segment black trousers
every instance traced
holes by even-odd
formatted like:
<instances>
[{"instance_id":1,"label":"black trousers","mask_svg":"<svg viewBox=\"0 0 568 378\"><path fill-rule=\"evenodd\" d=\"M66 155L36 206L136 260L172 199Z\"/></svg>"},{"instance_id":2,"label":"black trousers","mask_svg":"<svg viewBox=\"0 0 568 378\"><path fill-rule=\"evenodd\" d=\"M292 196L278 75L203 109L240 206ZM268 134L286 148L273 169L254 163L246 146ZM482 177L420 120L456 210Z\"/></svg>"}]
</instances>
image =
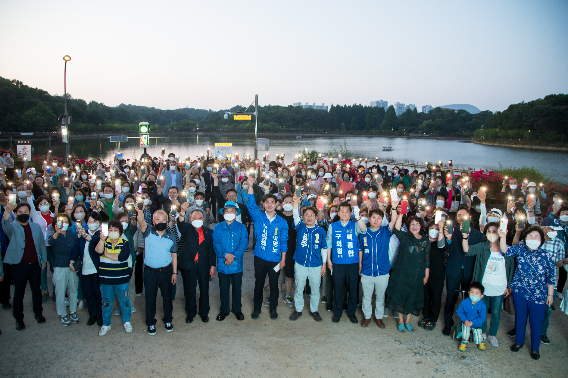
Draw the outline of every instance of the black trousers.
<instances>
[{"instance_id":1,"label":"black trousers","mask_svg":"<svg viewBox=\"0 0 568 378\"><path fill-rule=\"evenodd\" d=\"M100 316L102 320L102 299L100 289L99 280L99 276L97 272L93 274L85 275L79 274L81 284L83 289L83 294L86 301L89 314L89 316Z\"/></svg>"},{"instance_id":2,"label":"black trousers","mask_svg":"<svg viewBox=\"0 0 568 378\"><path fill-rule=\"evenodd\" d=\"M344 284L346 284L348 293L347 304L347 314L350 316L355 315L357 306L358 296L359 263L355 263L353 264L333 264L333 272L332 276L334 284L333 310L335 315L341 316L343 312L342 307L342 289Z\"/></svg>"},{"instance_id":3,"label":"black trousers","mask_svg":"<svg viewBox=\"0 0 568 378\"><path fill-rule=\"evenodd\" d=\"M196 297L196 292L197 284L199 284L200 297L199 300L199 316L207 316L210 310L209 297L209 276L208 272L200 272L197 264L195 264L189 269L180 269L183 280L185 301L185 309L188 317L192 318L197 314Z\"/></svg>"},{"instance_id":4,"label":"black trousers","mask_svg":"<svg viewBox=\"0 0 568 378\"><path fill-rule=\"evenodd\" d=\"M144 258L142 253L140 253L136 256L135 267L135 293L137 294L141 294L143 290L144 283L143 278L144 262Z\"/></svg>"},{"instance_id":5,"label":"black trousers","mask_svg":"<svg viewBox=\"0 0 568 378\"><path fill-rule=\"evenodd\" d=\"M561 269L557 270L559 271L558 279L557 292L562 293L566 282L568 273L567 272L566 270L561 268Z\"/></svg>"},{"instance_id":6,"label":"black trousers","mask_svg":"<svg viewBox=\"0 0 568 378\"><path fill-rule=\"evenodd\" d=\"M4 274L4 278L2 282L0 282L0 303L4 304L5 303L9 303L10 297L11 299L10 292L10 287L12 280L12 268L11 270L12 265L10 264L4 263L3 266Z\"/></svg>"},{"instance_id":7,"label":"black trousers","mask_svg":"<svg viewBox=\"0 0 568 378\"><path fill-rule=\"evenodd\" d=\"M278 305L278 298L279 294L278 285L278 280L280 272L274 272L274 267L280 263L278 262L272 262L266 261L254 255L255 281L254 296L253 300L254 306L254 310L261 310L263 299L263 289L266 276L268 274L270 290L270 295L269 299L270 303L270 310L276 309Z\"/></svg>"},{"instance_id":8,"label":"black trousers","mask_svg":"<svg viewBox=\"0 0 568 378\"><path fill-rule=\"evenodd\" d=\"M460 277L455 278L453 277L446 276L446 287L447 293L446 300L444 308L444 323L445 327L450 327L454 326L453 315L455 311L455 306L459 295L458 290L467 291L471 280L471 274L466 275L463 269L460 272Z\"/></svg>"},{"instance_id":9,"label":"black trousers","mask_svg":"<svg viewBox=\"0 0 568 378\"><path fill-rule=\"evenodd\" d=\"M21 263L12 265L12 275L14 279L14 284L15 288L14 292L13 309L13 314L16 321L20 322L24 320L23 306L23 302L25 294L25 289L29 281L32 294L33 306L34 315L38 316L41 315L43 310L42 306L41 279L41 270L40 265L37 261L36 263L26 264Z\"/></svg>"},{"instance_id":10,"label":"black trousers","mask_svg":"<svg viewBox=\"0 0 568 378\"><path fill-rule=\"evenodd\" d=\"M430 277L426 285L423 286L424 290L424 306L422 310L423 318L428 320L431 322L437 322L440 313L441 307L441 299L443 292L444 280L444 276L440 277Z\"/></svg>"},{"instance_id":11,"label":"black trousers","mask_svg":"<svg viewBox=\"0 0 568 378\"><path fill-rule=\"evenodd\" d=\"M161 272L157 272L145 267L144 272L144 283L146 307L146 325L148 326L156 324L155 313L156 315L156 300L158 288L160 288L163 301L163 308L164 316L161 320L165 323L171 323L173 319L172 316L172 286L171 281L173 270L171 266L169 268Z\"/></svg>"},{"instance_id":12,"label":"black trousers","mask_svg":"<svg viewBox=\"0 0 568 378\"><path fill-rule=\"evenodd\" d=\"M220 312L225 313L229 313L230 307L229 302L230 304L230 286L232 286L232 312L236 314L237 313L241 312L242 307L241 298L241 292L243 272L231 274L225 274L218 272L219 279L220 297L221 306L220 307Z\"/></svg>"}]
</instances>

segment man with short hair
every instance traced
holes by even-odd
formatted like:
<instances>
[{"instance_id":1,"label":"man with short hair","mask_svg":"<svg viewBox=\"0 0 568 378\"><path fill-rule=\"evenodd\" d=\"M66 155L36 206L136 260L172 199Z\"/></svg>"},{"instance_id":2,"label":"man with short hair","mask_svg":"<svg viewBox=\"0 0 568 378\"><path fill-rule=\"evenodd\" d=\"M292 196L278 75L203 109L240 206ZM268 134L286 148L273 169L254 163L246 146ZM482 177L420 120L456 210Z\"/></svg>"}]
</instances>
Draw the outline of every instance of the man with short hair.
<instances>
[{"instance_id":1,"label":"man with short hair","mask_svg":"<svg viewBox=\"0 0 568 378\"><path fill-rule=\"evenodd\" d=\"M164 317L162 318L167 332L173 331L172 320L172 287L177 281L177 248L175 236L167 230L168 214L162 210L157 210L153 216L153 226L146 223L143 211L136 207L137 215L137 220L140 231L145 240L144 267L144 279L146 310L146 324L150 335L156 334L155 320L157 291L160 287L163 300L163 305Z\"/></svg>"},{"instance_id":2,"label":"man with short hair","mask_svg":"<svg viewBox=\"0 0 568 378\"><path fill-rule=\"evenodd\" d=\"M3 230L10 241L4 259L4 263L11 264L12 274L14 281L13 315L16 320L16 330L25 330L23 301L28 281L32 292L33 306L35 317L39 324L46 321L42 314L42 297L40 285L41 281L41 267L46 268L47 255L44 236L39 225L29 222L30 206L26 201L18 204L7 204L2 219ZM10 215L13 210L16 216L16 221L10 221Z\"/></svg>"},{"instance_id":3,"label":"man with short hair","mask_svg":"<svg viewBox=\"0 0 568 378\"><path fill-rule=\"evenodd\" d=\"M267 274L269 278L270 292L270 316L273 320L279 318L276 310L278 303L278 282L279 270L284 268L287 249L288 231L288 226L285 220L275 213L276 203L276 197L270 194L265 196L263 203L265 212L261 213L255 202L253 185L255 181L254 176L247 179L249 187L247 207L254 223L256 242L254 249L255 283L254 296L254 308L251 318L257 320L261 312L264 282Z\"/></svg>"}]
</instances>

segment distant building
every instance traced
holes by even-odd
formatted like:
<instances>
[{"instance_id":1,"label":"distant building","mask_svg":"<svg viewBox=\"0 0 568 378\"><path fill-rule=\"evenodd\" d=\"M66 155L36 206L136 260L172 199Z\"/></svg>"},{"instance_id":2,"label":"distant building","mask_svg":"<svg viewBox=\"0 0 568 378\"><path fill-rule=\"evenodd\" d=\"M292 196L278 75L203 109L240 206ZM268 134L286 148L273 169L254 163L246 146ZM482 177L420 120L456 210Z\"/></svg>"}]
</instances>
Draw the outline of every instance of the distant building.
<instances>
[{"instance_id":1,"label":"distant building","mask_svg":"<svg viewBox=\"0 0 568 378\"><path fill-rule=\"evenodd\" d=\"M416 108L415 104L410 104L405 106L405 111L409 109L412 111L414 111L415 107Z\"/></svg>"},{"instance_id":2,"label":"distant building","mask_svg":"<svg viewBox=\"0 0 568 378\"><path fill-rule=\"evenodd\" d=\"M371 101L370 104L371 107L380 107L384 108L385 112L388 108L388 101L378 100L380 101Z\"/></svg>"},{"instance_id":3,"label":"distant building","mask_svg":"<svg viewBox=\"0 0 568 378\"><path fill-rule=\"evenodd\" d=\"M422 112L427 114L428 112L429 114L429 111L433 110L433 106L429 105L424 105L426 106L422 106Z\"/></svg>"},{"instance_id":4,"label":"distant building","mask_svg":"<svg viewBox=\"0 0 568 378\"><path fill-rule=\"evenodd\" d=\"M397 116L398 116L404 113L405 109L405 105L406 104L397 102L394 104L394 108Z\"/></svg>"},{"instance_id":5,"label":"distant building","mask_svg":"<svg viewBox=\"0 0 568 378\"><path fill-rule=\"evenodd\" d=\"M307 102L303 104L301 102L297 102L292 104L294 105L292 106L301 106L303 109L310 108L318 110L323 110L328 111L328 106L325 106L323 102L321 105L317 105L314 103L311 105L310 106Z\"/></svg>"}]
</instances>

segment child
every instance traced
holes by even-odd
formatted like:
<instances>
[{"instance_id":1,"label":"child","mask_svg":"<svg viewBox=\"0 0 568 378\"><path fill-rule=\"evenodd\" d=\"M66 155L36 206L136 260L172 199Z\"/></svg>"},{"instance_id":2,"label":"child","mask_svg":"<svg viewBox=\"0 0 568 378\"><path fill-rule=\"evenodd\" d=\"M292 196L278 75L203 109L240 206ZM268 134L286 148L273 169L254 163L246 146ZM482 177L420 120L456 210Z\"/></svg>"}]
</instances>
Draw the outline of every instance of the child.
<instances>
[{"instance_id":1,"label":"child","mask_svg":"<svg viewBox=\"0 0 568 378\"><path fill-rule=\"evenodd\" d=\"M486 319L487 310L485 304L480 300L483 298L484 288L480 282L472 282L469 287L469 298L464 299L458 308L457 313L462 322L462 340L458 350L464 352L469 341L470 330L473 330L473 335L474 343L479 345L479 350L485 350L485 345L482 336L482 331L481 327Z\"/></svg>"}]
</instances>

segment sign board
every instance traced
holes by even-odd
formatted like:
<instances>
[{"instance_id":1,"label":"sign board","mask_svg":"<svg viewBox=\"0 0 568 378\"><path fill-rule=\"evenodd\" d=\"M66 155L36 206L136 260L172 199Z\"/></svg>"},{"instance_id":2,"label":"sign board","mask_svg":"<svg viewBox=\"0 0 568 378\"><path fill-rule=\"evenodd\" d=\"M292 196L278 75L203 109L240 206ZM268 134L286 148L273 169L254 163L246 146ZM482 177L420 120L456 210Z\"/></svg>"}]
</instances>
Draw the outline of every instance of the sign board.
<instances>
[{"instance_id":1,"label":"sign board","mask_svg":"<svg viewBox=\"0 0 568 378\"><path fill-rule=\"evenodd\" d=\"M232 157L232 143L215 143L215 157L220 156L224 157L229 156L227 157Z\"/></svg>"},{"instance_id":2,"label":"sign board","mask_svg":"<svg viewBox=\"0 0 568 378\"><path fill-rule=\"evenodd\" d=\"M234 120L251 120L251 115L234 115Z\"/></svg>"},{"instance_id":3,"label":"sign board","mask_svg":"<svg viewBox=\"0 0 568 378\"><path fill-rule=\"evenodd\" d=\"M128 138L125 134L124 136L110 136L110 142L127 142Z\"/></svg>"},{"instance_id":4,"label":"sign board","mask_svg":"<svg viewBox=\"0 0 568 378\"><path fill-rule=\"evenodd\" d=\"M31 145L30 141L24 140L18 140L17 142L16 140L17 149L17 153L20 157L25 158L23 157L27 158L27 161L30 161L32 156Z\"/></svg>"},{"instance_id":5,"label":"sign board","mask_svg":"<svg viewBox=\"0 0 568 378\"><path fill-rule=\"evenodd\" d=\"M140 136L140 145L143 146L148 146L149 144L149 135L145 134Z\"/></svg>"},{"instance_id":6,"label":"sign board","mask_svg":"<svg viewBox=\"0 0 568 378\"><path fill-rule=\"evenodd\" d=\"M257 141L257 151L268 151L269 149L269 139L265 138L258 138Z\"/></svg>"}]
</instances>

